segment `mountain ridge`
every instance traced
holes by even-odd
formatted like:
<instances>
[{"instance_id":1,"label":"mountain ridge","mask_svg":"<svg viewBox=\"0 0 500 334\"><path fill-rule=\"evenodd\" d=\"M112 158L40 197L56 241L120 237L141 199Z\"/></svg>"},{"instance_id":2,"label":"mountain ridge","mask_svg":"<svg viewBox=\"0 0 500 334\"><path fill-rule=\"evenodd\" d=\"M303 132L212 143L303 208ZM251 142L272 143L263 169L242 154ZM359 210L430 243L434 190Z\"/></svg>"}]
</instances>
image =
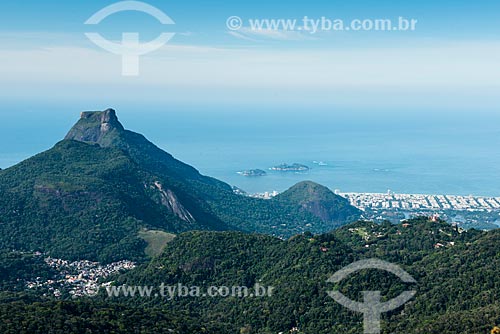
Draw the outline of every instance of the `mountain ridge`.
<instances>
[{"instance_id":1,"label":"mountain ridge","mask_svg":"<svg viewBox=\"0 0 500 334\"><path fill-rule=\"evenodd\" d=\"M146 244L138 235L141 228L176 233L192 230L237 231L265 233L285 238L308 230L317 233L325 232L347 222L325 220L291 201L256 199L235 194L229 185L216 179L202 175L193 167L178 160L149 141L142 135L125 129L118 119L113 108L102 111L82 113L79 120L69 131L64 140L58 143L52 148L1 172L0 177L0 249L39 250L64 258L77 259L87 258L107 262L113 260L130 259L140 259ZM356 211L351 207L338 206L338 211ZM342 213L338 216L352 217Z\"/></svg>"}]
</instances>

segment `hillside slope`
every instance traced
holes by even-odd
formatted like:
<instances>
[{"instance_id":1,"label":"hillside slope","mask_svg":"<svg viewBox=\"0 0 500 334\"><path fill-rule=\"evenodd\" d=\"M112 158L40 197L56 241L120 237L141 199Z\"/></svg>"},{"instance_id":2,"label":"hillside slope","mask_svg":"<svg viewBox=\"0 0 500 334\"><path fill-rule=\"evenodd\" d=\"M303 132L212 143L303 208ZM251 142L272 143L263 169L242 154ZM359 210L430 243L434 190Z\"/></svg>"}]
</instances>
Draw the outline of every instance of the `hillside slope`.
<instances>
[{"instance_id":1,"label":"hillside slope","mask_svg":"<svg viewBox=\"0 0 500 334\"><path fill-rule=\"evenodd\" d=\"M423 218L409 221L407 225L374 225L370 223L358 223L344 227L333 233L315 236L309 235L298 236L285 241L265 236L248 235L231 232L191 232L181 235L167 247L163 255L148 264L118 278L115 284L142 285L157 286L162 283L174 286L180 283L186 286L242 286L252 287L256 284L275 287L272 296L264 298L188 298L178 297L168 301L168 310L192 310L207 322L214 321L230 326L227 333L236 333L245 329L250 333L286 333L297 327L300 333L362 333L362 316L345 309L327 295L327 291L337 288L353 300L359 300L361 292L379 290L386 299L390 299L409 289L417 289L417 296L402 308L383 316L383 333L420 333L474 334L485 333L500 321L500 281L497 276L500 265L500 231L484 232L472 231L460 233L444 222L433 222ZM416 285L402 283L399 279L382 271L365 270L351 276L336 287L326 280L340 268L357 260L374 257L400 265L416 279ZM125 302L165 305L163 299L134 298L121 300Z\"/></svg>"}]
</instances>

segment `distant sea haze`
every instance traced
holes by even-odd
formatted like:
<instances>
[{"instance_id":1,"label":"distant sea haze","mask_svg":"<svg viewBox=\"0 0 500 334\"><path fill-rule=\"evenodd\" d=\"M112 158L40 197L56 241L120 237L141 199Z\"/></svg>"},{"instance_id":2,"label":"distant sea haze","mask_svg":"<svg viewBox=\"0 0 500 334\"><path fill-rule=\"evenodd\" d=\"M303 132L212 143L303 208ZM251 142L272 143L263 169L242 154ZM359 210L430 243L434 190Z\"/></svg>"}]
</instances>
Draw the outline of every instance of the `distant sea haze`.
<instances>
[{"instance_id":1,"label":"distant sea haze","mask_svg":"<svg viewBox=\"0 0 500 334\"><path fill-rule=\"evenodd\" d=\"M500 116L492 114L463 113L454 117L452 113L412 112L405 113L318 111L313 113L299 110L259 112L242 108L211 108L202 112L197 108L172 108L164 112L159 106L138 112L136 107L116 108L119 119L126 128L144 134L147 138L179 159L192 165L203 173L217 178L251 193L277 190L282 191L301 180L311 180L344 192L385 192L389 189L398 193L441 194L500 196ZM41 112L21 110L7 114L7 110L1 110L4 121L0 126L0 168L5 168L27 157L50 147L62 138L69 128L79 117L79 110L59 107L45 107L53 112ZM311 167L308 172L281 172L268 169L283 163L299 163ZM236 172L250 169L262 169L268 173L265 177L244 177Z\"/></svg>"}]
</instances>

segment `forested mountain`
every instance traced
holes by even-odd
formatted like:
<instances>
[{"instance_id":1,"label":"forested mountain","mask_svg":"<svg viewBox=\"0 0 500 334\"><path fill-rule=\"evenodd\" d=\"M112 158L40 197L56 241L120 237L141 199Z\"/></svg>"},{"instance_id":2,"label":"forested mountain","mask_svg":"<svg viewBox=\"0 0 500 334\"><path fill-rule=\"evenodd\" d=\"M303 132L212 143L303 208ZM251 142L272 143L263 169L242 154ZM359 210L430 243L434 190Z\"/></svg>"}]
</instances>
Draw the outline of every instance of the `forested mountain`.
<instances>
[{"instance_id":1,"label":"forested mountain","mask_svg":"<svg viewBox=\"0 0 500 334\"><path fill-rule=\"evenodd\" d=\"M303 181L291 187L291 188L275 197L277 201L293 206L298 206L301 211L310 213L324 221L332 222L337 226L345 225L345 221L352 221L360 217L361 211L351 206L348 200L335 194L328 188L319 184L309 181Z\"/></svg>"},{"instance_id":2,"label":"forested mountain","mask_svg":"<svg viewBox=\"0 0 500 334\"><path fill-rule=\"evenodd\" d=\"M304 209L299 192L292 200L264 200L236 195L228 184L200 174L196 169L179 161L150 142L142 135L123 129L113 109L100 112L85 112L63 140L47 151L0 172L0 249L33 251L38 250L54 256L69 259L86 259L106 262L123 259L143 259L146 244L139 232L145 229L177 233L193 230L229 230L264 233L286 238L309 229L315 233L325 232L358 218L358 211L329 191L325 191L329 215L324 217Z\"/></svg>"}]
</instances>

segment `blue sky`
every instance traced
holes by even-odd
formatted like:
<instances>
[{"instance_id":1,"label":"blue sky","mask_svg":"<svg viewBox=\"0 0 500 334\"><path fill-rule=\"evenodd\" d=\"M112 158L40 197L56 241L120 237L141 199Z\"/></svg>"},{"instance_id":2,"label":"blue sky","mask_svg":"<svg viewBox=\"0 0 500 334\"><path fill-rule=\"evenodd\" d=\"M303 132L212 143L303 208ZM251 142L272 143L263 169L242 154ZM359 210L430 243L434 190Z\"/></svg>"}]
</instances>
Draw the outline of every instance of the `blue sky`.
<instances>
[{"instance_id":1,"label":"blue sky","mask_svg":"<svg viewBox=\"0 0 500 334\"><path fill-rule=\"evenodd\" d=\"M225 33L225 19L232 14L244 17L276 17L327 16L344 18L355 17L383 17L400 16L417 17L423 24L418 34L428 35L429 33L446 38L469 35L475 38L498 36L500 28L497 22L500 2L492 0L468 1L461 0L449 1L438 0L406 1L384 0L372 1L366 0L340 1L336 0L322 1L294 1L286 2L274 0L257 0L244 2L236 1L194 1L190 0L178 1L150 0L146 2L163 10L175 20L180 27L193 31L200 32L204 31ZM2 31L29 31L78 32L84 31L82 24L89 16L103 7L116 2L92 0L64 2L53 0L39 1L35 0L15 1L2 1L1 9ZM136 20L141 24L150 20L146 16ZM470 27L463 27L470 21Z\"/></svg>"},{"instance_id":2,"label":"blue sky","mask_svg":"<svg viewBox=\"0 0 500 334\"><path fill-rule=\"evenodd\" d=\"M93 28L83 24L93 13L116 1L18 1L4 0L0 8L0 37L3 42L0 47L0 98L7 101L93 101L93 105L145 101L151 104L237 104L312 106L334 106L342 108L399 108L408 106L432 109L468 109L497 110L500 105L498 97L500 76L500 1L494 1L293 1L173 1L151 0L146 2L164 11L176 22L174 26L163 26L147 15L133 12L116 14ZM226 29L226 19L233 15L246 19L293 19L326 17L345 20L407 17L418 19L417 30L410 32L346 32L320 33L311 37L306 33L253 34L248 31L240 38ZM97 31L107 38L118 40L124 31L138 31L143 41L154 39L161 31L177 33L166 46L140 58L141 75L132 79L120 75L121 60L91 43L84 35L89 29Z\"/></svg>"}]
</instances>

